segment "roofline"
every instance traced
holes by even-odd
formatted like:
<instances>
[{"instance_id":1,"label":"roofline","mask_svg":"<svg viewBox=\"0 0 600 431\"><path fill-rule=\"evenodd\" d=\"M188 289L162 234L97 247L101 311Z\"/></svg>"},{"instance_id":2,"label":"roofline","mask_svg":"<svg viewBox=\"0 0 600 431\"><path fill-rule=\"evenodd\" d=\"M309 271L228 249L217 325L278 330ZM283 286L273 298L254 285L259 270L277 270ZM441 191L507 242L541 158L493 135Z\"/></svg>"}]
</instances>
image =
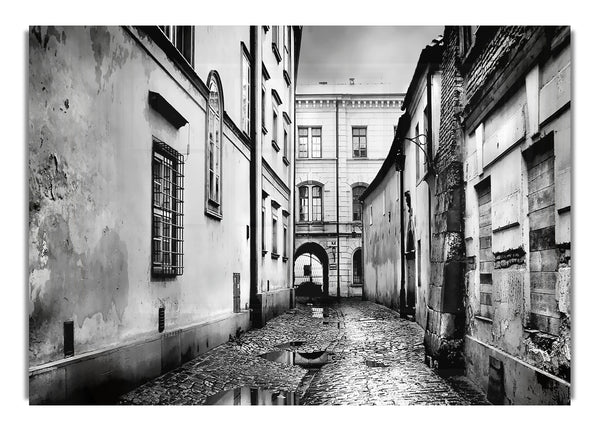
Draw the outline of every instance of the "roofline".
<instances>
[{"instance_id":1,"label":"roofline","mask_svg":"<svg viewBox=\"0 0 600 431\"><path fill-rule=\"evenodd\" d=\"M296 99L304 97L328 96L337 97L351 96L356 97L356 96L375 97L387 97L385 96L394 97L405 97L406 93L296 93Z\"/></svg>"},{"instance_id":2,"label":"roofline","mask_svg":"<svg viewBox=\"0 0 600 431\"><path fill-rule=\"evenodd\" d=\"M364 192L359 196L359 201L363 202L381 183L387 174L389 170L395 163L397 155L402 153L404 137L410 128L410 114L407 112L401 115L398 121L396 133L388 154L381 167L373 180Z\"/></svg>"},{"instance_id":3,"label":"roofline","mask_svg":"<svg viewBox=\"0 0 600 431\"><path fill-rule=\"evenodd\" d=\"M418 82L424 71L432 65L441 65L443 48L443 44L438 44L436 45L428 45L422 50L410 83L408 88L402 105L402 109L407 109L406 107L411 101L417 89Z\"/></svg>"}]
</instances>

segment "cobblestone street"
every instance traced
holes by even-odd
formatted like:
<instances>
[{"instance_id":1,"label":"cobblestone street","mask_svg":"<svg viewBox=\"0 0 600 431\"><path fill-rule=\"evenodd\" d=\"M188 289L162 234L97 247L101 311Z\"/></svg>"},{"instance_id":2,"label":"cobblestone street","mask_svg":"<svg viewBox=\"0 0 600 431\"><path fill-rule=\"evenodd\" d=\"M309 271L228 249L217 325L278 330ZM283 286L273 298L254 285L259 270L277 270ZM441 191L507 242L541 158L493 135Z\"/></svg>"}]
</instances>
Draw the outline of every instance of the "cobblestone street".
<instances>
[{"instance_id":1,"label":"cobblestone street","mask_svg":"<svg viewBox=\"0 0 600 431\"><path fill-rule=\"evenodd\" d=\"M332 304L324 309L324 317L313 315L311 307L299 304L297 308L269 321L265 327L242 334L239 338L217 347L177 369L151 381L120 398L120 404L204 404L209 396L228 390L243 387L257 387L270 390L295 392L295 403L307 405L410 405L418 404L453 405L487 404L485 398L463 377L444 379L424 364L423 331L416 323L401 318L399 314L385 307L369 302L357 300L344 300L339 304ZM329 362L319 368L308 369L264 359L259 355L283 349L300 352L325 351L329 353ZM304 342L297 346L277 346L292 341Z\"/></svg>"}]
</instances>

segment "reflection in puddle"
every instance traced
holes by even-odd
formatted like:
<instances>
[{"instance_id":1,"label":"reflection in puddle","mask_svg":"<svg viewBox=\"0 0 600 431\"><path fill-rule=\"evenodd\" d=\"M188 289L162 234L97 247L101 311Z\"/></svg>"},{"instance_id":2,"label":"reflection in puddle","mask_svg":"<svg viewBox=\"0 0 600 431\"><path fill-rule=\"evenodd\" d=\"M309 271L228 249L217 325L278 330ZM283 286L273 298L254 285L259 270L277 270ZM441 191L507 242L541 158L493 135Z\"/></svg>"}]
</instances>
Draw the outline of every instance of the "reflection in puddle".
<instances>
[{"instance_id":1,"label":"reflection in puddle","mask_svg":"<svg viewBox=\"0 0 600 431\"><path fill-rule=\"evenodd\" d=\"M292 341L281 344L274 346L279 349L285 349L302 346L304 343L305 345L305 341Z\"/></svg>"},{"instance_id":2,"label":"reflection in puddle","mask_svg":"<svg viewBox=\"0 0 600 431\"><path fill-rule=\"evenodd\" d=\"M387 367L389 366L381 362L373 360L366 360L365 362L368 367Z\"/></svg>"},{"instance_id":3,"label":"reflection in puddle","mask_svg":"<svg viewBox=\"0 0 600 431\"><path fill-rule=\"evenodd\" d=\"M284 350L269 352L259 356L263 358L272 361L289 365L297 365L306 368L320 367L329 362L329 353L324 351L308 352L294 352Z\"/></svg>"},{"instance_id":4,"label":"reflection in puddle","mask_svg":"<svg viewBox=\"0 0 600 431\"><path fill-rule=\"evenodd\" d=\"M300 399L295 392L272 390L257 388L245 387L241 387L218 393L207 398L204 404L209 405L298 405Z\"/></svg>"}]
</instances>

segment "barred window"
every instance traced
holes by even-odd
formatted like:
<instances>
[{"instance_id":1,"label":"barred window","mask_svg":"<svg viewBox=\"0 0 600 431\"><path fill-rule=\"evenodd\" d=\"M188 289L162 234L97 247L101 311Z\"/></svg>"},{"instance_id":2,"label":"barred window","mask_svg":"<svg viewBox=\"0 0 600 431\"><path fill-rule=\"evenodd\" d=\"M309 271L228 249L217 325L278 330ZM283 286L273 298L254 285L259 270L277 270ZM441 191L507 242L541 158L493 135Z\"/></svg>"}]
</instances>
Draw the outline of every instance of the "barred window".
<instances>
[{"instance_id":1,"label":"barred window","mask_svg":"<svg viewBox=\"0 0 600 431\"><path fill-rule=\"evenodd\" d=\"M367 158L367 127L352 127L352 134L353 154L353 158Z\"/></svg>"},{"instance_id":2,"label":"barred window","mask_svg":"<svg viewBox=\"0 0 600 431\"><path fill-rule=\"evenodd\" d=\"M183 274L183 156L164 142L154 139L153 144L152 174L153 182L152 244L152 275L172 277Z\"/></svg>"}]
</instances>

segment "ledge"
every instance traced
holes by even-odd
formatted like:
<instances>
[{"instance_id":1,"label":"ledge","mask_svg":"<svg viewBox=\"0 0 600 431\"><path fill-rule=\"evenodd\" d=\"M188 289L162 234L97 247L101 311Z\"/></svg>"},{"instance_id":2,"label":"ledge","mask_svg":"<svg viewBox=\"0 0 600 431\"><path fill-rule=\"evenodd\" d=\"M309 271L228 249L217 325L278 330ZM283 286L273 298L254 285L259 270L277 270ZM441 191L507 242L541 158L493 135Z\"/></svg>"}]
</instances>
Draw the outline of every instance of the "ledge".
<instances>
[{"instance_id":1,"label":"ledge","mask_svg":"<svg viewBox=\"0 0 600 431\"><path fill-rule=\"evenodd\" d=\"M264 124L262 126L262 131L263 135L265 135L269 132L268 131Z\"/></svg>"},{"instance_id":2,"label":"ledge","mask_svg":"<svg viewBox=\"0 0 600 431\"><path fill-rule=\"evenodd\" d=\"M284 157L282 159L285 165L288 166L290 165L290 162L286 156L282 156Z\"/></svg>"},{"instance_id":3,"label":"ledge","mask_svg":"<svg viewBox=\"0 0 600 431\"><path fill-rule=\"evenodd\" d=\"M280 256L279 254L271 252L271 257L272 259L277 260Z\"/></svg>"},{"instance_id":4,"label":"ledge","mask_svg":"<svg viewBox=\"0 0 600 431\"><path fill-rule=\"evenodd\" d=\"M221 220L223 219L223 215L215 210L207 206L205 209L205 214L210 217L220 221ZM209 204L207 203L207 205L211 205Z\"/></svg>"},{"instance_id":5,"label":"ledge","mask_svg":"<svg viewBox=\"0 0 600 431\"><path fill-rule=\"evenodd\" d=\"M285 263L286 262L289 260L289 257L285 256L283 256L282 259Z\"/></svg>"},{"instance_id":6,"label":"ledge","mask_svg":"<svg viewBox=\"0 0 600 431\"><path fill-rule=\"evenodd\" d=\"M283 76L286 83L288 87L291 85L291 79L287 70L284 70L283 72Z\"/></svg>"},{"instance_id":7,"label":"ledge","mask_svg":"<svg viewBox=\"0 0 600 431\"><path fill-rule=\"evenodd\" d=\"M269 252L267 250L262 250L262 255L263 257Z\"/></svg>"},{"instance_id":8,"label":"ledge","mask_svg":"<svg viewBox=\"0 0 600 431\"><path fill-rule=\"evenodd\" d=\"M280 151L280 148L275 140L272 140L271 142L274 149L278 152Z\"/></svg>"}]
</instances>

